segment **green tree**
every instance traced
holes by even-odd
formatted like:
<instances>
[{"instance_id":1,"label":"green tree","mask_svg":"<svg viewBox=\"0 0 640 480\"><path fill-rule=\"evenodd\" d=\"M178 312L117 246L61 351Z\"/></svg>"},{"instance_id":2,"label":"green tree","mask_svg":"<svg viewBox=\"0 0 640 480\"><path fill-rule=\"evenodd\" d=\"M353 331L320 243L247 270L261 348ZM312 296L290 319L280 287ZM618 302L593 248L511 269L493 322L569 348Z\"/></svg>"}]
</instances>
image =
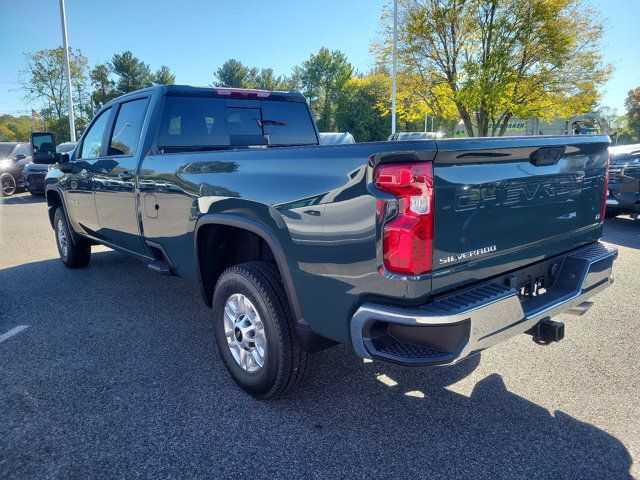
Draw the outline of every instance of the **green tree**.
<instances>
[{"instance_id":1,"label":"green tree","mask_svg":"<svg viewBox=\"0 0 640 480\"><path fill-rule=\"evenodd\" d=\"M94 109L99 109L106 103L112 99L117 97L118 93L116 89L115 82L110 78L111 66L107 63L103 63L95 66L90 73L90 80L94 90L93 91L91 96Z\"/></svg>"},{"instance_id":2,"label":"green tree","mask_svg":"<svg viewBox=\"0 0 640 480\"><path fill-rule=\"evenodd\" d=\"M68 116L65 116L61 118L53 118L45 119L45 128L47 131L51 131L55 133L56 137L56 141L59 143L65 142L70 140L69 123ZM77 130L82 130L86 125L76 125Z\"/></svg>"},{"instance_id":3,"label":"green tree","mask_svg":"<svg viewBox=\"0 0 640 480\"><path fill-rule=\"evenodd\" d=\"M311 55L309 59L302 64L300 75L300 83L318 120L318 126L321 131L331 131L335 126L334 114L336 102L342 88L352 76L353 70L346 58L345 54L340 51L330 51L324 47L315 55Z\"/></svg>"},{"instance_id":4,"label":"green tree","mask_svg":"<svg viewBox=\"0 0 640 480\"><path fill-rule=\"evenodd\" d=\"M154 82L157 85L171 85L175 84L175 75L171 73L171 72L168 66L162 65L156 72Z\"/></svg>"},{"instance_id":5,"label":"green tree","mask_svg":"<svg viewBox=\"0 0 640 480\"><path fill-rule=\"evenodd\" d=\"M17 141L15 133L11 130L4 124L0 123L0 142L4 142Z\"/></svg>"},{"instance_id":6,"label":"green tree","mask_svg":"<svg viewBox=\"0 0 640 480\"><path fill-rule=\"evenodd\" d=\"M28 141L32 127L39 128L34 124L34 120L29 116L24 115L22 116L14 116L6 114L4 115L0 115L0 141Z\"/></svg>"},{"instance_id":7,"label":"green tree","mask_svg":"<svg viewBox=\"0 0 640 480\"><path fill-rule=\"evenodd\" d=\"M75 72L71 75L72 94L74 105L74 112L76 123L76 128L82 131L93 115L93 107L91 97L91 91L89 65L88 59L84 55L80 54L75 56L74 64Z\"/></svg>"},{"instance_id":8,"label":"green tree","mask_svg":"<svg viewBox=\"0 0 640 480\"><path fill-rule=\"evenodd\" d=\"M154 80L154 77L150 70L150 66L137 58L129 50L122 53L114 55L111 62L112 72L117 76L116 85L117 92L120 95L151 86Z\"/></svg>"},{"instance_id":9,"label":"green tree","mask_svg":"<svg viewBox=\"0 0 640 480\"><path fill-rule=\"evenodd\" d=\"M379 73L360 78L353 78L347 81L341 90L336 102L335 119L336 128L340 131L352 133L358 142L363 142L385 140L389 135L391 128L391 120L388 103L390 103L389 94L391 87L391 78L387 75Z\"/></svg>"},{"instance_id":10,"label":"green tree","mask_svg":"<svg viewBox=\"0 0 640 480\"><path fill-rule=\"evenodd\" d=\"M627 111L628 126L635 134L637 138L640 138L640 86L634 89L629 91L627 97L625 101L625 107Z\"/></svg>"},{"instance_id":11,"label":"green tree","mask_svg":"<svg viewBox=\"0 0 640 480\"><path fill-rule=\"evenodd\" d=\"M282 82L281 89L287 91L303 92L304 88L302 82L303 69L299 66L295 66L292 70L291 74L282 78Z\"/></svg>"},{"instance_id":12,"label":"green tree","mask_svg":"<svg viewBox=\"0 0 640 480\"><path fill-rule=\"evenodd\" d=\"M256 68L251 68L244 65L239 61L235 59L229 59L219 68L214 73L214 86L233 88L255 88L258 71Z\"/></svg>"},{"instance_id":13,"label":"green tree","mask_svg":"<svg viewBox=\"0 0 640 480\"><path fill-rule=\"evenodd\" d=\"M221 87L272 90L292 90L291 86L294 84L293 77L289 78L281 76L276 76L272 68L260 68L246 66L236 59L229 59L219 68L214 73L214 80L213 85Z\"/></svg>"},{"instance_id":14,"label":"green tree","mask_svg":"<svg viewBox=\"0 0 640 480\"><path fill-rule=\"evenodd\" d=\"M62 47L47 49L25 54L27 68L20 73L19 81L26 100L34 103L49 114L59 119L67 115L68 109L65 68L64 63L64 51ZM80 101L84 107L88 100L88 94L86 89L88 62L85 56L78 50L69 49L69 58L71 75L72 91L76 102ZM81 116L84 113L82 109L78 112Z\"/></svg>"},{"instance_id":15,"label":"green tree","mask_svg":"<svg viewBox=\"0 0 640 480\"><path fill-rule=\"evenodd\" d=\"M598 86L604 83L611 73L611 68L603 63L601 44L603 26L597 14L585 0L399 0L399 32L398 55L400 70L409 75L417 75L421 81L414 84L426 102L438 97L440 105L435 106L446 110L455 107L470 136L503 135L511 117L525 118L534 116L546 119L588 112L598 100ZM378 48L379 57L384 63L389 61L390 32L384 44Z\"/></svg>"},{"instance_id":16,"label":"green tree","mask_svg":"<svg viewBox=\"0 0 640 480\"><path fill-rule=\"evenodd\" d=\"M283 90L285 81L282 77L275 75L273 69L269 68L262 68L257 74L255 78L255 88L266 90L274 91L279 90Z\"/></svg>"}]
</instances>

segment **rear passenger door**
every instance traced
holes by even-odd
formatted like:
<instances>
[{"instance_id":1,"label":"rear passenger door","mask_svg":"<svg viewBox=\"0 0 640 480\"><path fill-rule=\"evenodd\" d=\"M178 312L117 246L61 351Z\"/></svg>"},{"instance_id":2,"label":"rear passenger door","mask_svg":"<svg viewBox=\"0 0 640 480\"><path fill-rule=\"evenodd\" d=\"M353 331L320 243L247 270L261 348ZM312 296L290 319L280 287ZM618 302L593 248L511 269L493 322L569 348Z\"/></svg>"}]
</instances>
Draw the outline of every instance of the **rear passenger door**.
<instances>
[{"instance_id":1,"label":"rear passenger door","mask_svg":"<svg viewBox=\"0 0 640 480\"><path fill-rule=\"evenodd\" d=\"M117 110L108 137L106 156L93 166L95 200L99 226L99 237L111 244L137 254L145 254L147 250L141 238L138 217L136 182L136 170L142 144L142 129L149 103L148 95L125 101L116 106Z\"/></svg>"}]
</instances>

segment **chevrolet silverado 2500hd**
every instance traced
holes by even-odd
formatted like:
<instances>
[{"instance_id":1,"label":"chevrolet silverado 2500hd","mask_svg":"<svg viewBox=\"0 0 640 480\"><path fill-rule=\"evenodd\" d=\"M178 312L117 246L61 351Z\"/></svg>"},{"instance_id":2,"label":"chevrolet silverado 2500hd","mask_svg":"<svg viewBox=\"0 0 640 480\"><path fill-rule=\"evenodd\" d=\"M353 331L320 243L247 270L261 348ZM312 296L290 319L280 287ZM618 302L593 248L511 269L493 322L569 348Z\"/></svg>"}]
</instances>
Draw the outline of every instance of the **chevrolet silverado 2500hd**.
<instances>
[{"instance_id":1,"label":"chevrolet silverado 2500hd","mask_svg":"<svg viewBox=\"0 0 640 480\"><path fill-rule=\"evenodd\" d=\"M605 207L609 137L603 136L449 139L318 146L318 132L304 97L295 93L161 85L113 99L98 112L71 156L63 155L45 178L49 213L62 262L71 269L88 265L92 245L102 244L147 262L153 272L189 278L200 284L205 303L211 307L219 352L233 379L246 391L259 398L275 398L301 382L309 353L339 343L351 344L359 356L413 367L454 363L518 333L528 332L543 344L563 337L563 325L549 318L563 311L584 313L590 304L585 300L609 285L616 250L600 242Z\"/></svg>"}]
</instances>

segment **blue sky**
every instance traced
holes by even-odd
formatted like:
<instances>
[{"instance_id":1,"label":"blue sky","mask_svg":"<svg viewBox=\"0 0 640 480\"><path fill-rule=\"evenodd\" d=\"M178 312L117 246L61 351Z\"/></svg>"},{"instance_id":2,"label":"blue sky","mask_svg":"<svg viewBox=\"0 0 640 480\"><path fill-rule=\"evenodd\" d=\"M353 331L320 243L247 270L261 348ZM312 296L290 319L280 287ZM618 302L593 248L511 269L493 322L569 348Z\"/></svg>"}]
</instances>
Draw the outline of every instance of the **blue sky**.
<instances>
[{"instance_id":1,"label":"blue sky","mask_svg":"<svg viewBox=\"0 0 640 480\"><path fill-rule=\"evenodd\" d=\"M109 60L114 53L130 50L154 69L165 63L175 73L177 83L205 85L212 81L213 71L227 59L233 57L251 66L271 67L279 74L289 73L292 67L301 63L323 46L344 51L355 68L364 72L371 67L370 45L377 37L382 6L389 0L325 0L320 2L285 0L258 1L244 0L227 1L211 0L66 0L70 46L81 49L92 64ZM24 53L60 45L61 39L58 0L0 0L0 113L14 113L31 107L21 99L16 82L19 71L24 68ZM602 103L624 113L623 104L627 91L640 85L640 55L638 51L637 22L640 17L640 0L591 0L606 19L605 57L616 67L613 78L605 87L606 92Z\"/></svg>"}]
</instances>

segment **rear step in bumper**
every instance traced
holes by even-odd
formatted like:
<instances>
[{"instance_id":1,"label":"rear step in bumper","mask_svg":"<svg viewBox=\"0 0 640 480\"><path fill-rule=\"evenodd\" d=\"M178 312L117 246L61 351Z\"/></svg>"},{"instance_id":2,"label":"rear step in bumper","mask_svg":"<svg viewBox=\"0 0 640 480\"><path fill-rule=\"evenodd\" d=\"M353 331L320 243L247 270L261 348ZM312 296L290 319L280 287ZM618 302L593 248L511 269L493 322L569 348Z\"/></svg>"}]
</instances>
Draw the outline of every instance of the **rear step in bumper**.
<instances>
[{"instance_id":1,"label":"rear step in bumper","mask_svg":"<svg viewBox=\"0 0 640 480\"><path fill-rule=\"evenodd\" d=\"M469 289L439 298L432 303L417 308L407 308L371 303L363 304L353 316L350 327L353 346L358 356L410 366L424 366L454 363L511 337L529 330L543 319L578 308L590 297L609 286L613 281L611 273L613 263L618 253L616 248L600 241L566 255L553 286L545 294L520 302L515 289L499 284L487 282Z\"/></svg>"}]
</instances>

